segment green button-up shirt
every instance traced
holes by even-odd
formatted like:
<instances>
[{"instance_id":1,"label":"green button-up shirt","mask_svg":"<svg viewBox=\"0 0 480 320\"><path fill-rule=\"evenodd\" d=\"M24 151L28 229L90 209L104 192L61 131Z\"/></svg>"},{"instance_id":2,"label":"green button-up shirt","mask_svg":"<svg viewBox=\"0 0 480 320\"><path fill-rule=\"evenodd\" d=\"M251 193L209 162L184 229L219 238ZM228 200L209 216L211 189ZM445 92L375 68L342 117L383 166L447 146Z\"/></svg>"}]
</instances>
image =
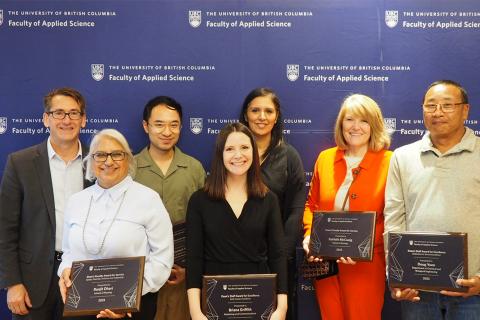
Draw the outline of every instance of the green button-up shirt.
<instances>
[{"instance_id":1,"label":"green button-up shirt","mask_svg":"<svg viewBox=\"0 0 480 320\"><path fill-rule=\"evenodd\" d=\"M149 153L147 146L139 154L135 155L135 161L136 171L134 176L134 180L156 191L160 196L169 214L173 224L185 220L188 202L192 193L203 187L206 178L206 174L202 165L199 161L192 157L183 153L178 147L175 147L174 157L165 176L156 164Z\"/></svg>"}]
</instances>

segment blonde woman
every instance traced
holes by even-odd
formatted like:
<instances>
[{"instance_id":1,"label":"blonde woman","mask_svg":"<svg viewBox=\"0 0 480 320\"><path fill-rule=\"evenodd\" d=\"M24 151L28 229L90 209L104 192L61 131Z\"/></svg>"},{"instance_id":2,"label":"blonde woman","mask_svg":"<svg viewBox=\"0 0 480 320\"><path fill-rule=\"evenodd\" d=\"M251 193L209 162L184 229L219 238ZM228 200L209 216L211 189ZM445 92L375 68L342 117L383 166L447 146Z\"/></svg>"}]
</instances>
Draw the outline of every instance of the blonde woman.
<instances>
[{"instance_id":1,"label":"blonde woman","mask_svg":"<svg viewBox=\"0 0 480 320\"><path fill-rule=\"evenodd\" d=\"M384 222L383 212L385 184L392 152L387 150L390 144L390 138L385 128L381 111L376 102L367 96L359 94L355 94L346 98L341 106L335 127L335 141L338 146L322 151L316 162L304 213L304 227L305 235L303 244L309 261L318 261L322 258L310 256L308 248L314 211L376 211L376 226L374 240L374 253L372 262L355 262L349 257L342 257L337 260L339 267L338 275L315 281L316 296L323 320L341 319L370 320L380 320L385 287L385 267L383 238Z\"/></svg>"}]
</instances>

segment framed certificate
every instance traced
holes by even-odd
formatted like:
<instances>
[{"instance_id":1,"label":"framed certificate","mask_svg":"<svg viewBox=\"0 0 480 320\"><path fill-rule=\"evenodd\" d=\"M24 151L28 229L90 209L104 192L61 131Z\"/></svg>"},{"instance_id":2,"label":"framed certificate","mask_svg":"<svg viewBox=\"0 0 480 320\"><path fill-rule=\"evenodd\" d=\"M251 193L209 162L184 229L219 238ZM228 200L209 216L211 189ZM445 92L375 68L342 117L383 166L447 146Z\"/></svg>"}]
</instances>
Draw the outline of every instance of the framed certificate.
<instances>
[{"instance_id":1,"label":"framed certificate","mask_svg":"<svg viewBox=\"0 0 480 320\"><path fill-rule=\"evenodd\" d=\"M184 268L185 268L186 264L186 225L185 221L180 221L182 222L175 223L173 226L174 249L174 263Z\"/></svg>"},{"instance_id":2,"label":"framed certificate","mask_svg":"<svg viewBox=\"0 0 480 320\"><path fill-rule=\"evenodd\" d=\"M436 291L445 290L461 292L468 291L466 287L462 287L455 283L457 279L462 279L468 275L468 259L467 251L468 247L467 234L463 233L432 233L410 232L390 232L388 235L388 278L390 287L399 288L412 288L429 291Z\"/></svg>"},{"instance_id":3,"label":"framed certificate","mask_svg":"<svg viewBox=\"0 0 480 320\"><path fill-rule=\"evenodd\" d=\"M245 275L213 275L203 276L202 303L202 310L209 320L218 320L237 319L248 320L269 319L271 315L276 308L276 274L249 274Z\"/></svg>"},{"instance_id":4,"label":"framed certificate","mask_svg":"<svg viewBox=\"0 0 480 320\"><path fill-rule=\"evenodd\" d=\"M109 309L116 313L137 312L140 310L140 301L142 292L145 257L135 257L92 260L76 261L72 263L71 279L73 284L67 291L67 295L63 315L64 316L96 315L102 310Z\"/></svg>"},{"instance_id":5,"label":"framed certificate","mask_svg":"<svg viewBox=\"0 0 480 320\"><path fill-rule=\"evenodd\" d=\"M341 257L350 257L354 260L359 261L371 261L373 258L373 251L375 230L376 212L314 212L313 219L309 250L311 255L328 259L335 259Z\"/></svg>"}]
</instances>

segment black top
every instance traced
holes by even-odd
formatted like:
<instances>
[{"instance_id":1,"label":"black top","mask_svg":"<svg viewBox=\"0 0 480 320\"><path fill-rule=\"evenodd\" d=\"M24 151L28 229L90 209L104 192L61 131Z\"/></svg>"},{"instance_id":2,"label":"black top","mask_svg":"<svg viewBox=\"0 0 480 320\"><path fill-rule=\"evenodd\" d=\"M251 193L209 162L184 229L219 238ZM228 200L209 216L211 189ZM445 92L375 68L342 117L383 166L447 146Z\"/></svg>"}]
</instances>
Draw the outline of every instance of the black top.
<instances>
[{"instance_id":1,"label":"black top","mask_svg":"<svg viewBox=\"0 0 480 320\"><path fill-rule=\"evenodd\" d=\"M216 200L208 197L205 191L199 189L191 196L187 210L187 288L202 288L202 275L256 274L261 273L277 273L277 293L287 293L286 257L283 252L282 241L284 237L282 223L277 198L270 190L264 198L249 198L245 204L238 219L226 200Z\"/></svg>"},{"instance_id":2,"label":"black top","mask_svg":"<svg viewBox=\"0 0 480 320\"><path fill-rule=\"evenodd\" d=\"M305 174L301 159L297 151L289 144L282 142L272 150L261 166L263 180L270 190L274 192L278 198L282 215L285 233L285 252L289 258L295 258L295 249L297 241L301 238L302 232L302 220L306 199Z\"/></svg>"}]
</instances>

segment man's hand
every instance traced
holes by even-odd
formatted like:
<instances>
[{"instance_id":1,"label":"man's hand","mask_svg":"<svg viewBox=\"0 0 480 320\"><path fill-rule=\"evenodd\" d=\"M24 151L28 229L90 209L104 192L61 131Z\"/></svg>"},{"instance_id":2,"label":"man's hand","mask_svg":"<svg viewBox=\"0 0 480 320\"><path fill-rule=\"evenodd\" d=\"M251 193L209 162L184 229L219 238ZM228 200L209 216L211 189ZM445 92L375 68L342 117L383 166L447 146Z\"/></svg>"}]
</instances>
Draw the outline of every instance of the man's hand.
<instances>
[{"instance_id":1,"label":"man's hand","mask_svg":"<svg viewBox=\"0 0 480 320\"><path fill-rule=\"evenodd\" d=\"M448 291L444 290L440 291L441 294L449 296L457 296L466 298L471 296L480 294L480 276L474 276L473 278L467 279L458 279L456 282L458 285L469 288L467 292L456 292Z\"/></svg>"},{"instance_id":2,"label":"man's hand","mask_svg":"<svg viewBox=\"0 0 480 320\"><path fill-rule=\"evenodd\" d=\"M13 314L24 315L29 314L28 308L31 308L32 306L27 290L23 284L17 284L12 286L8 287L7 296L7 303L8 307Z\"/></svg>"},{"instance_id":3,"label":"man's hand","mask_svg":"<svg viewBox=\"0 0 480 320\"><path fill-rule=\"evenodd\" d=\"M408 289L392 288L391 289L391 297L395 300L400 301L405 300L413 302L417 302L421 299L418 295L418 291L414 289L406 288Z\"/></svg>"},{"instance_id":4,"label":"man's hand","mask_svg":"<svg viewBox=\"0 0 480 320\"><path fill-rule=\"evenodd\" d=\"M171 275L170 276L168 281L167 279L167 283L170 285L176 285L182 283L185 279L185 268L183 268L175 264L174 264L171 271Z\"/></svg>"}]
</instances>

